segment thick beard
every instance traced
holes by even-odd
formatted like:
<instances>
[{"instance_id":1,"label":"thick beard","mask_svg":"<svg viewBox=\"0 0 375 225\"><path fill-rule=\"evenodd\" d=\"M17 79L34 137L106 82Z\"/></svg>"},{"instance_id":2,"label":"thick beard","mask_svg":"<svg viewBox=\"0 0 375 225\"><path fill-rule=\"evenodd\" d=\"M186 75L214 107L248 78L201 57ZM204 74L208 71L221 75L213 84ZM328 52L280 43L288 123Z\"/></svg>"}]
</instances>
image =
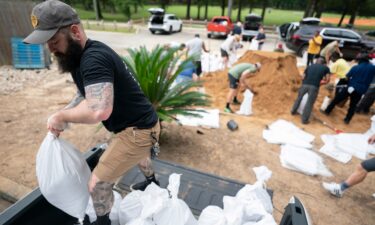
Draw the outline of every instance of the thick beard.
<instances>
[{"instance_id":1,"label":"thick beard","mask_svg":"<svg viewBox=\"0 0 375 225\"><path fill-rule=\"evenodd\" d=\"M80 59L82 55L83 49L79 42L74 41L70 36L67 36L68 47L67 48L66 53L58 53L58 52L54 54L56 56L59 70L63 73L66 72L72 72L76 70L76 68L78 68L80 63Z\"/></svg>"}]
</instances>

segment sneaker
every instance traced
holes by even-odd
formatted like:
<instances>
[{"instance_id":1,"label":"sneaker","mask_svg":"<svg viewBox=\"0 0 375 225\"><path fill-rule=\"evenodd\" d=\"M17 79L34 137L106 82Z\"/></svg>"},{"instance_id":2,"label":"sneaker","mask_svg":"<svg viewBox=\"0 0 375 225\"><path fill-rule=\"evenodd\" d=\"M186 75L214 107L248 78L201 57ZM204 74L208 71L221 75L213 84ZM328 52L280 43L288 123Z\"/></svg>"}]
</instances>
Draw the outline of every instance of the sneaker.
<instances>
[{"instance_id":1,"label":"sneaker","mask_svg":"<svg viewBox=\"0 0 375 225\"><path fill-rule=\"evenodd\" d=\"M144 191L148 185L152 183L153 182L159 186L160 185L158 181L157 180L153 181L151 181L145 180L145 181L133 184L130 186L130 190L132 191L141 190L139 191Z\"/></svg>"},{"instance_id":2,"label":"sneaker","mask_svg":"<svg viewBox=\"0 0 375 225\"><path fill-rule=\"evenodd\" d=\"M319 110L320 112L325 115L329 116L329 113L324 110L320 109Z\"/></svg>"},{"instance_id":3,"label":"sneaker","mask_svg":"<svg viewBox=\"0 0 375 225\"><path fill-rule=\"evenodd\" d=\"M224 112L229 113L233 113L233 111L229 108L227 106L224 110Z\"/></svg>"},{"instance_id":4,"label":"sneaker","mask_svg":"<svg viewBox=\"0 0 375 225\"><path fill-rule=\"evenodd\" d=\"M349 124L350 122L350 120L346 118L343 120L345 124Z\"/></svg>"},{"instance_id":5,"label":"sneaker","mask_svg":"<svg viewBox=\"0 0 375 225\"><path fill-rule=\"evenodd\" d=\"M339 198L341 198L343 195L343 191L341 189L341 185L336 183L327 183L323 182L323 185L324 189L328 191L333 195Z\"/></svg>"}]
</instances>

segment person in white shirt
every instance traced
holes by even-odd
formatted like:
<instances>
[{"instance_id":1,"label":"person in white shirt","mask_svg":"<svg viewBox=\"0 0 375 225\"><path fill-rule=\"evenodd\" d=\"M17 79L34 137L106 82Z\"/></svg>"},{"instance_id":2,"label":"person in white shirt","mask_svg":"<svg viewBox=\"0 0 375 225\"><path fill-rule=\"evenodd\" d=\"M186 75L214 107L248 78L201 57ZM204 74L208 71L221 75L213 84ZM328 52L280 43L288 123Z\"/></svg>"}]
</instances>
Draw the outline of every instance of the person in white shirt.
<instances>
[{"instance_id":1,"label":"person in white shirt","mask_svg":"<svg viewBox=\"0 0 375 225\"><path fill-rule=\"evenodd\" d=\"M224 67L227 67L228 65L229 58L230 54L235 54L236 49L240 47L241 47L240 40L241 40L241 36L239 35L232 35L234 36L230 36L221 44L220 48L221 52L221 56L223 60Z\"/></svg>"},{"instance_id":2,"label":"person in white shirt","mask_svg":"<svg viewBox=\"0 0 375 225\"><path fill-rule=\"evenodd\" d=\"M199 34L195 34L195 37L187 42L186 45L187 51L187 55L188 57L192 57L196 68L196 73L198 77L198 79L202 72L202 68L201 61L202 50L207 53L210 51L206 48L205 44L202 39L201 40Z\"/></svg>"}]
</instances>

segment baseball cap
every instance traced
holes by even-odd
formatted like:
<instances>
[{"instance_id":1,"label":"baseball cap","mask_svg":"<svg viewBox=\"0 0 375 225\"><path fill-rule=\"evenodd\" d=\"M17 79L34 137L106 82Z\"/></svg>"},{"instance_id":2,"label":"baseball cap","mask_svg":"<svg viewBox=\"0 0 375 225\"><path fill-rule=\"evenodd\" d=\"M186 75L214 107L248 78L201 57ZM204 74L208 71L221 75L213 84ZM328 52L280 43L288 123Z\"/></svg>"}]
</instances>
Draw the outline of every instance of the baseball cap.
<instances>
[{"instance_id":1,"label":"baseball cap","mask_svg":"<svg viewBox=\"0 0 375 225\"><path fill-rule=\"evenodd\" d=\"M80 20L75 10L70 6L60 1L54 0L49 0L38 4L33 8L31 16L31 21L34 28L34 31L26 37L23 41L24 43L37 44L45 43L51 38L55 35L59 28L73 24L80 23Z\"/></svg>"}]
</instances>

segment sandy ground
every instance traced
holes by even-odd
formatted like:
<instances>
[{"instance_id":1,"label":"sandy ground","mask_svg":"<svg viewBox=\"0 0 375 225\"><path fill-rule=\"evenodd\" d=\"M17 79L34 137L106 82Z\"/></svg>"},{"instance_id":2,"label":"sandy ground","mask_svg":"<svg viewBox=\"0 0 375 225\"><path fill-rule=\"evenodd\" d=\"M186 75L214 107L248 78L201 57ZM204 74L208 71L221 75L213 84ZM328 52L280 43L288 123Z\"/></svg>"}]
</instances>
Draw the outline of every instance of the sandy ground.
<instances>
[{"instance_id":1,"label":"sandy ground","mask_svg":"<svg viewBox=\"0 0 375 225\"><path fill-rule=\"evenodd\" d=\"M323 145L319 137L322 134L333 134L331 130L314 120L309 125L301 125L299 116L290 116L289 111L295 98L299 84L298 76L290 74L294 82L283 85L270 82L275 86L267 86L268 82L257 79L253 80L259 90L254 99L254 115L247 117L224 114L220 116L220 129L207 129L199 128L204 134L197 134L197 127L185 127L174 124L163 123L160 158L194 168L203 171L249 183L254 183L256 179L251 167L265 165L274 173L267 184L274 192L273 202L275 209L273 215L278 223L290 197L295 195L306 205L314 224L320 225L336 224L345 225L375 225L375 199L371 196L375 191L375 181L372 174L362 183L348 191L342 199L336 199L325 192L321 186L321 181L340 181L346 178L360 161L354 158L346 165L320 154L324 158L324 162L334 175L331 179L318 176L309 176L283 168L279 159L280 150L279 146L266 143L262 136L263 129L279 117L293 122L298 126L316 136L314 143L314 151L318 150ZM40 144L47 133L46 122L49 115L65 106L75 94L75 88L68 74L57 74L56 67L49 70L33 71L32 78L20 81L12 77L1 80L0 87L8 87L17 82L24 84L16 88L3 88L0 94L0 141L3 146L0 150L0 175L26 187L33 188L37 186L35 174L35 157ZM97 144L109 140L110 134L103 129L98 129L98 125L74 125L68 130L62 133L62 137L75 145L80 151L85 151ZM342 122L346 108L334 110L331 117L322 116L318 111L322 98L329 93L322 88L314 110L316 115L346 132L365 132L370 126L370 116L356 115L349 126ZM225 71L206 75L206 90L214 99L212 107L223 109L228 84ZM226 122L233 118L239 125L239 130L232 132L226 128ZM254 54L252 60L263 60L268 63L266 57L275 57ZM0 67L0 77L6 76L12 69ZM274 96L275 92L290 93L269 99L266 105L262 103L267 100L267 96ZM285 66L279 58L270 61ZM290 67L289 72L298 70ZM283 56L287 62L290 56Z\"/></svg>"}]
</instances>

